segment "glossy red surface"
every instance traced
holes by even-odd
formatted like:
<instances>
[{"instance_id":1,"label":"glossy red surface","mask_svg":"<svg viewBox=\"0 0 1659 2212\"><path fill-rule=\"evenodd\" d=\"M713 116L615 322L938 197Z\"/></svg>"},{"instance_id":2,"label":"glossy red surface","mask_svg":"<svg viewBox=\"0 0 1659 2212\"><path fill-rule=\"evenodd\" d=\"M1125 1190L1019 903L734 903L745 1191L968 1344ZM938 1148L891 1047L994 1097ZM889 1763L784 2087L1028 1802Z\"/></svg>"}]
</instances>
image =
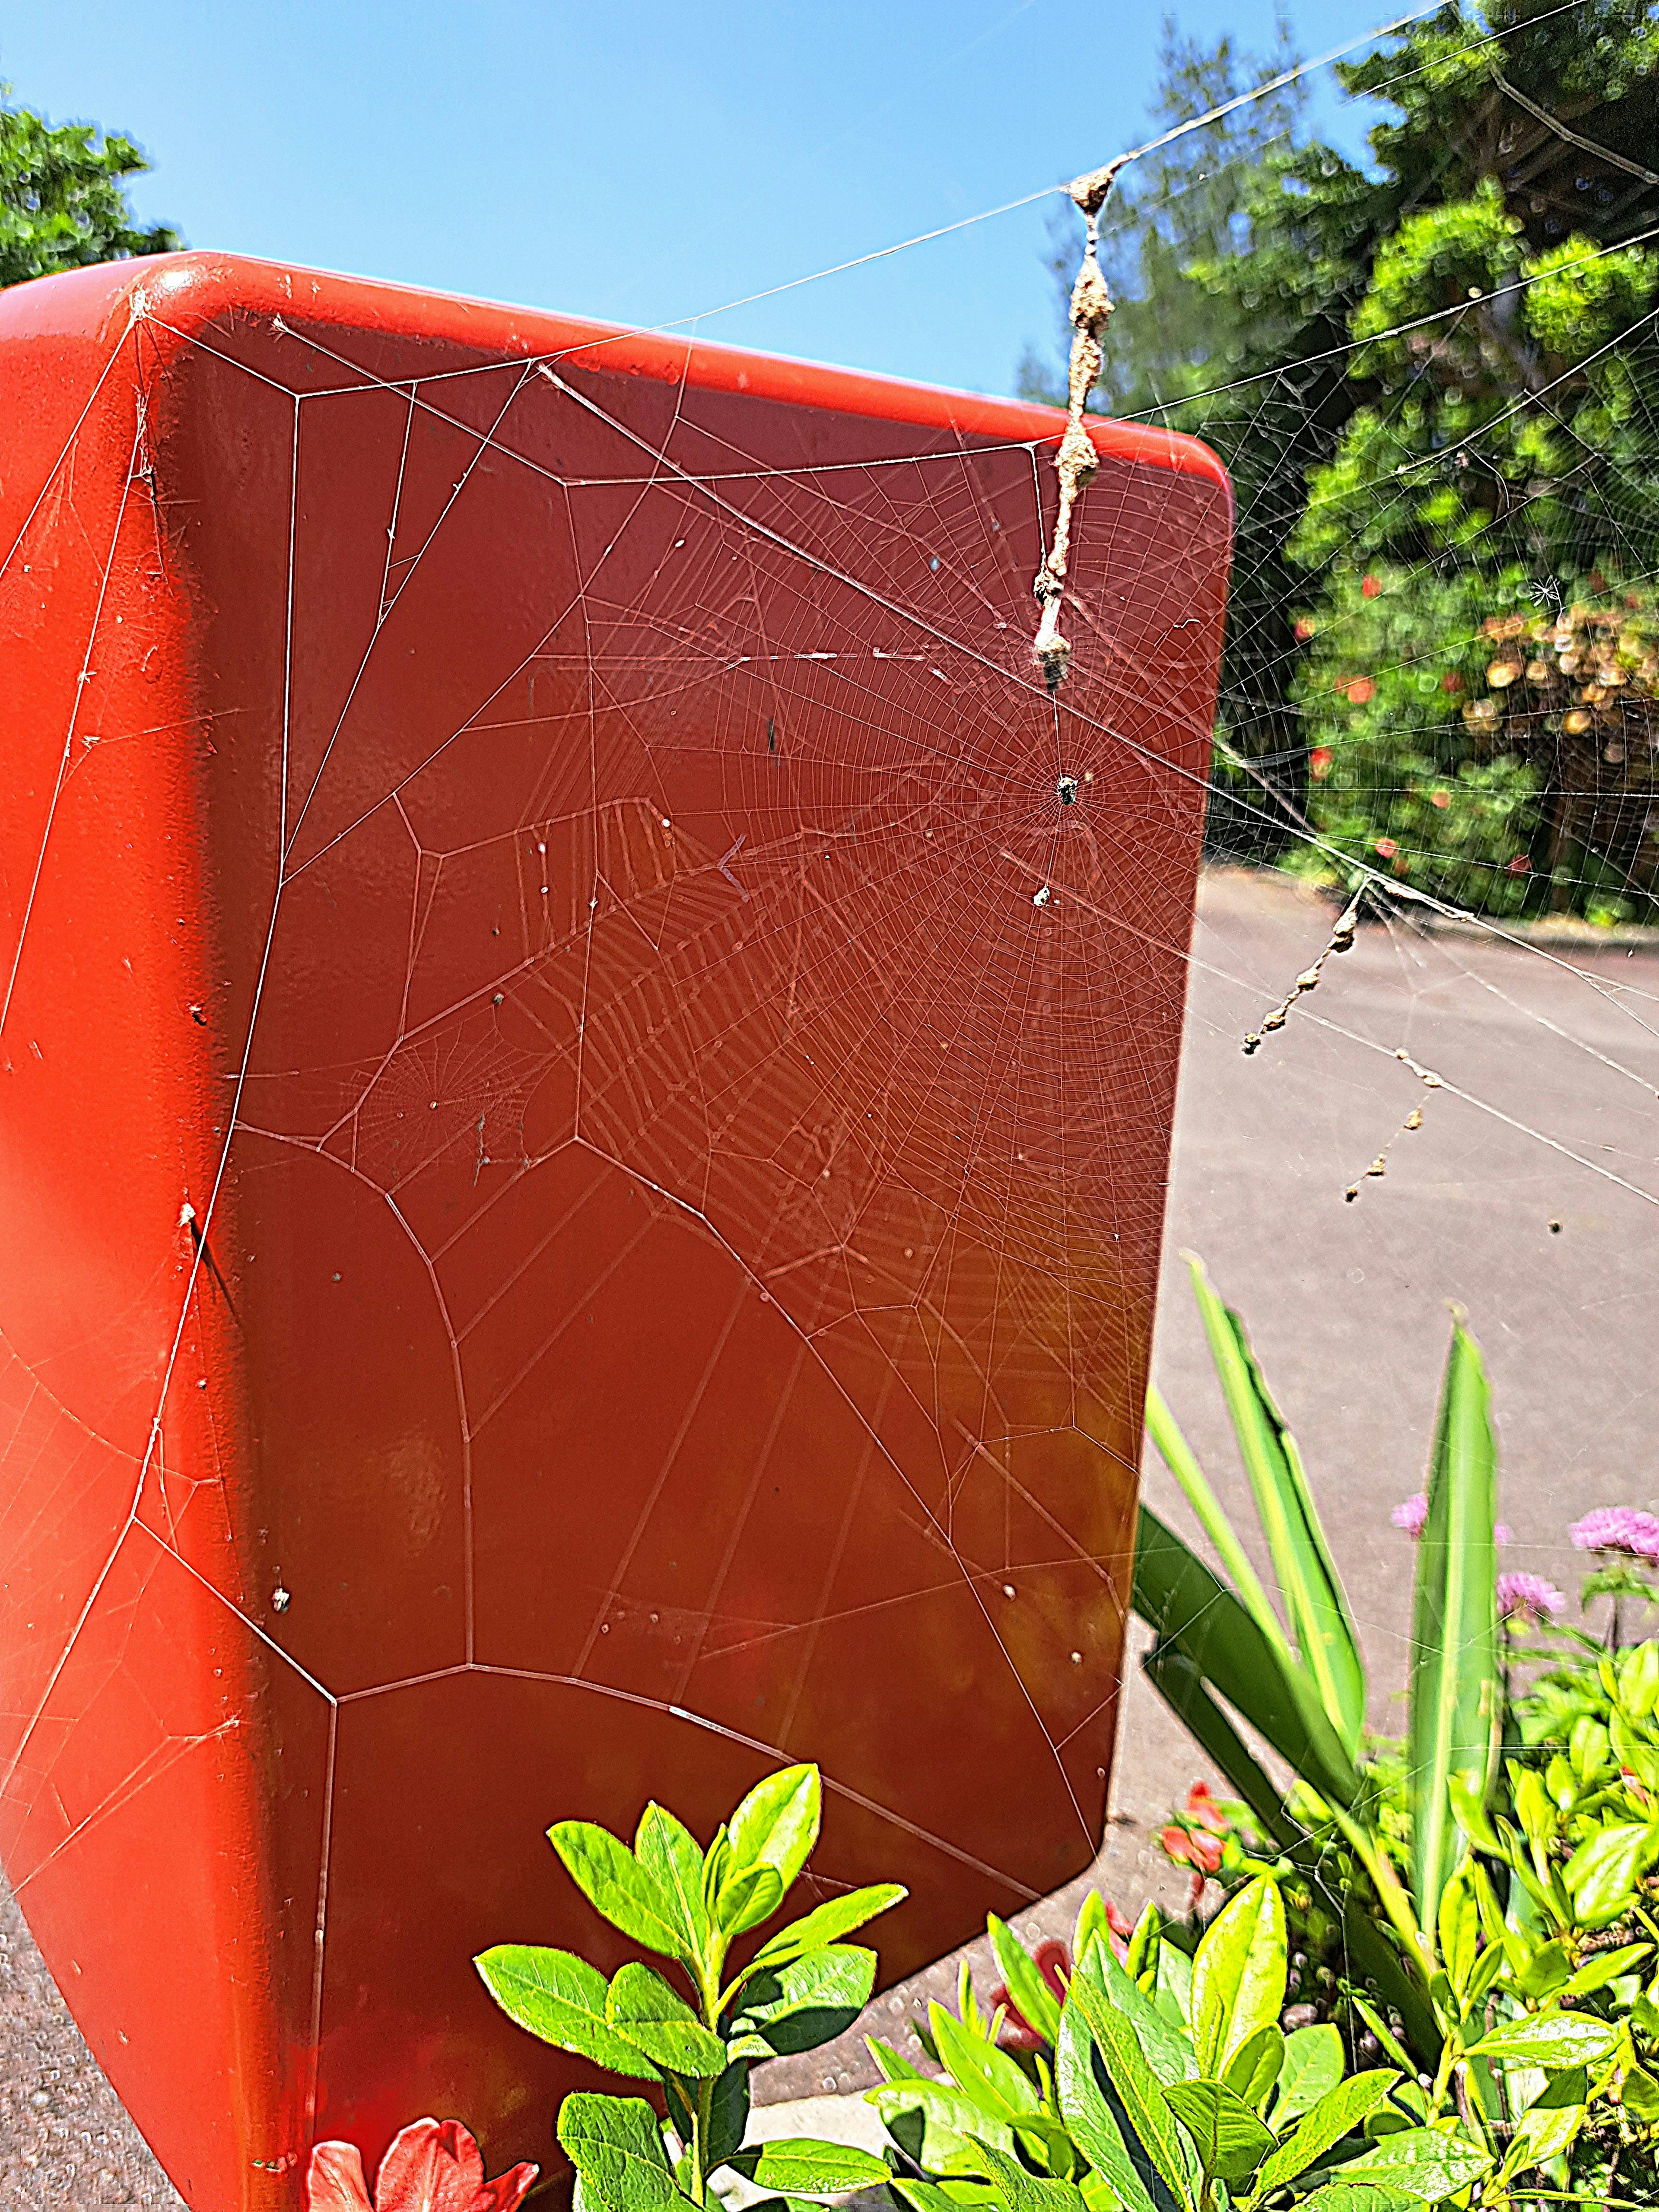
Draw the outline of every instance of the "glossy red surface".
<instances>
[{"instance_id":1,"label":"glossy red surface","mask_svg":"<svg viewBox=\"0 0 1659 2212\"><path fill-rule=\"evenodd\" d=\"M1097 1844L1110 1753L1136 1460L1230 527L1225 478L1191 442L1106 423L1074 558L1073 674L1054 705L1029 659L1056 417L1042 411L248 262L200 254L56 277L0 296L0 1847L29 1921L94 2051L196 2212L294 2206L313 2133L352 2136L374 2161L400 2123L427 2111L465 2119L495 2169L550 2154L556 2096L581 2073L496 2015L468 1961L501 1939L607 1947L542 1838L572 1814L628 1828L653 1793L704 1830L773 1763L816 1758L830 1786L820 1882L899 1877L915 1893L881 1947L893 1976L1079 1870Z\"/></svg>"}]
</instances>

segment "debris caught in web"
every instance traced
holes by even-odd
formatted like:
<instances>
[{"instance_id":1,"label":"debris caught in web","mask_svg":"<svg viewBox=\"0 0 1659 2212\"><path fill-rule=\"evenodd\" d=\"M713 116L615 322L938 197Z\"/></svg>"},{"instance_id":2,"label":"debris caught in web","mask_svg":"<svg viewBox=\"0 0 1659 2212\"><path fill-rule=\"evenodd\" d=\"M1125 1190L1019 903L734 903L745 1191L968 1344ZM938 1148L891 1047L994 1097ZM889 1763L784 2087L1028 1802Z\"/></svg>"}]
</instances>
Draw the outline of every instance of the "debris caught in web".
<instances>
[{"instance_id":1,"label":"debris caught in web","mask_svg":"<svg viewBox=\"0 0 1659 2212\"><path fill-rule=\"evenodd\" d=\"M1247 1056L1254 1054L1262 1042L1265 1034L1285 1027L1289 1012L1302 994L1317 988L1326 963L1332 955L1352 950L1364 894L1363 889L1354 896L1336 921L1327 945L1311 966L1297 976L1290 992L1262 1021L1261 1029L1246 1034L1242 1048Z\"/></svg>"}]
</instances>

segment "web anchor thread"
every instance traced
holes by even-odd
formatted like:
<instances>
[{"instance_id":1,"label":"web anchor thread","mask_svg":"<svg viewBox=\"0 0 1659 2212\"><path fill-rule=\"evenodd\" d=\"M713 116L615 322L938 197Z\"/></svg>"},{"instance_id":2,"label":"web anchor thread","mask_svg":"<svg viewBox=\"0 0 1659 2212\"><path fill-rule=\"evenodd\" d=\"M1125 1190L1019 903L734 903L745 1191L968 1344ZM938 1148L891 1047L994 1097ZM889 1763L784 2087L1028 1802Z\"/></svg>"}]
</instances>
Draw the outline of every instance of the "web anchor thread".
<instances>
[{"instance_id":1,"label":"web anchor thread","mask_svg":"<svg viewBox=\"0 0 1659 2212\"><path fill-rule=\"evenodd\" d=\"M1032 649L1052 695L1066 675L1073 647L1059 629L1076 500L1097 473L1099 457L1082 422L1086 399L1099 375L1103 360L1102 336L1113 306L1097 258L1100 214L1127 156L1121 156L1103 167L1074 180L1066 190L1086 219L1086 246L1070 301L1070 322L1073 329L1068 376L1067 426L1054 461L1061 489L1053 544L1037 572L1032 588L1042 611Z\"/></svg>"}]
</instances>

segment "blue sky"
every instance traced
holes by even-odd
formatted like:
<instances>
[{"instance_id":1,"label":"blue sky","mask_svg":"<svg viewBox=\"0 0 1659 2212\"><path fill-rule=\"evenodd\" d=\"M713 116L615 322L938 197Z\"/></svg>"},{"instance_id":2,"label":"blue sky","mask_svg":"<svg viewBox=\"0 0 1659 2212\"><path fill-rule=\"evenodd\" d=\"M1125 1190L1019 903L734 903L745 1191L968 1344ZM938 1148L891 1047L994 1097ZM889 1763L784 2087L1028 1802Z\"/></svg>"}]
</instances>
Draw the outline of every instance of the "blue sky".
<instances>
[{"instance_id":1,"label":"blue sky","mask_svg":"<svg viewBox=\"0 0 1659 2212\"><path fill-rule=\"evenodd\" d=\"M1053 343L1054 307L1043 264L1050 201L721 315L708 310L1037 191L1144 139L1162 12L1156 5L1080 7L1072 0L866 0L814 8L743 0L613 0L606 7L541 0L50 0L7 11L0 65L15 100L59 120L93 119L138 138L155 164L132 194L144 218L172 220L193 244L652 325L702 314L705 333L730 342L985 391L1008 391L1027 343ZM1377 21L1376 0L1289 0L1291 29L1304 53L1323 52ZM1272 0L1189 0L1176 11L1186 30L1264 49L1272 43ZM1361 125L1323 72L1315 88L1315 115L1348 151L1359 150Z\"/></svg>"}]
</instances>

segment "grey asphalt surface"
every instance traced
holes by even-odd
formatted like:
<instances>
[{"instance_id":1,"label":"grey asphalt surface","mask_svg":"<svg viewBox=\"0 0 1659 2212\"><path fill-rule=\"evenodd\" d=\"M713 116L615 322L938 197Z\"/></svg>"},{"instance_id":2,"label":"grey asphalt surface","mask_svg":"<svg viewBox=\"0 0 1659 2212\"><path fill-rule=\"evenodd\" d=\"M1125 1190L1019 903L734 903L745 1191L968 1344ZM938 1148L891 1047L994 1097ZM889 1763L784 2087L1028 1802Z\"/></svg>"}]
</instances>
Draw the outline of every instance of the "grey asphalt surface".
<instances>
[{"instance_id":1,"label":"grey asphalt surface","mask_svg":"<svg viewBox=\"0 0 1659 2212\"><path fill-rule=\"evenodd\" d=\"M1178 1252L1194 1248L1248 1323L1263 1369L1297 1436L1367 1648L1376 1725L1397 1725L1412 1552L1387 1513L1422 1484L1451 1302L1464 1308L1490 1364L1502 1456L1501 1511L1514 1532L1505 1564L1544 1573L1576 1598L1578 1564L1565 1534L1569 1522L1596 1503L1654 1504L1659 1484L1659 949L1553 939L1521 948L1476 935L1371 927L1253 1059L1239 1045L1328 941L1332 910L1285 880L1218 871L1203 883L1188 1006L1155 1373L1228 1507L1243 1516L1248 1501ZM87 2053L4 1887L0 1886L0 2205L8 2212L87 2207L177 2208L176 2198ZM1133 1914L1148 1894L1177 1905L1185 1887L1151 1842L1165 1809L1204 1765L1130 1668L1106 1844L1092 1875L1020 1917L1023 1934L1065 1934L1091 1881ZM765 2102L861 2085L872 2077L858 2031L826 2050L767 2068L754 2087ZM863 2027L901 2039L920 2004L954 1986L954 1960L878 1999ZM1393 1144L1385 1176L1346 1205L1342 1194L1419 1106L1424 1124ZM1181 1521L1171 1483L1156 1464L1146 1474L1150 1501ZM1394 1054L1401 1048L1446 1083L1431 1090Z\"/></svg>"}]
</instances>

